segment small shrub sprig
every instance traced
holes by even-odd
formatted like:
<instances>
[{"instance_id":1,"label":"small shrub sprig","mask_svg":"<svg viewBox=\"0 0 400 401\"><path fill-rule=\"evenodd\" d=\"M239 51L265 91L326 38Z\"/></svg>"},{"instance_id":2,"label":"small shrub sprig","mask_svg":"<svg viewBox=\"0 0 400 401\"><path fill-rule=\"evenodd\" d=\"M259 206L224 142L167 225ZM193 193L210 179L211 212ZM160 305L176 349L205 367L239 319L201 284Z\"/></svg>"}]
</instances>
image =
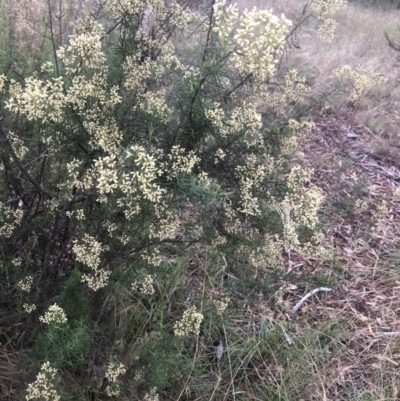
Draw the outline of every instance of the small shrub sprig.
<instances>
[{"instance_id":1,"label":"small shrub sprig","mask_svg":"<svg viewBox=\"0 0 400 401\"><path fill-rule=\"evenodd\" d=\"M351 125L353 127L355 115L358 109L362 99L368 89L377 85L387 82L387 78L386 77L375 72L374 68L360 65L353 67L345 65L334 71L334 75L338 78L342 86L351 87L349 98L354 103L354 109L351 121Z\"/></svg>"},{"instance_id":2,"label":"small shrub sprig","mask_svg":"<svg viewBox=\"0 0 400 401\"><path fill-rule=\"evenodd\" d=\"M317 18L322 22L318 30L318 34L328 42L332 41L334 37L337 24L335 20L331 18L327 18L331 13L331 15L338 11L342 7L347 4L347 0L310 0L307 5L310 11L317 16Z\"/></svg>"}]
</instances>

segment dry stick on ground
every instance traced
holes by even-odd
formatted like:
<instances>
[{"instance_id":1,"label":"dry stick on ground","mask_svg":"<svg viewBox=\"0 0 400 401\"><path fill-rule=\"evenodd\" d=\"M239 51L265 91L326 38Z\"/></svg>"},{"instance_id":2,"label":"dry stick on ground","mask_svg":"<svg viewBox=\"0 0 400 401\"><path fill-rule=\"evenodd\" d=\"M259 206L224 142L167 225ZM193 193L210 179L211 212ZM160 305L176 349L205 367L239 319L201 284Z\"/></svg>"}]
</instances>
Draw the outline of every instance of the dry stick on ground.
<instances>
[{"instance_id":1,"label":"dry stick on ground","mask_svg":"<svg viewBox=\"0 0 400 401\"><path fill-rule=\"evenodd\" d=\"M298 310L304 303L306 300L316 293L322 291L329 292L333 289L325 287L320 287L311 291L304 296L293 308L291 312L293 314L295 314Z\"/></svg>"},{"instance_id":2,"label":"dry stick on ground","mask_svg":"<svg viewBox=\"0 0 400 401\"><path fill-rule=\"evenodd\" d=\"M380 337L393 337L400 336L400 332L398 331L396 332L384 332L378 333L376 334Z\"/></svg>"}]
</instances>

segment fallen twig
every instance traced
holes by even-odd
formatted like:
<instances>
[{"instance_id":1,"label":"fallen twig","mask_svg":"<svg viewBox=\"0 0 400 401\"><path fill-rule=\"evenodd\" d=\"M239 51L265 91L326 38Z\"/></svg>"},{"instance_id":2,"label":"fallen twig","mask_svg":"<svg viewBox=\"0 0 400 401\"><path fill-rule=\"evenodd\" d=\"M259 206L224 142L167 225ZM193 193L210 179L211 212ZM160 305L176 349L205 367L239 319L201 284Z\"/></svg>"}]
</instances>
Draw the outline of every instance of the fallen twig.
<instances>
[{"instance_id":1,"label":"fallen twig","mask_svg":"<svg viewBox=\"0 0 400 401\"><path fill-rule=\"evenodd\" d=\"M396 332L381 332L376 334L380 337L391 337L400 336L400 332L398 331Z\"/></svg>"},{"instance_id":2,"label":"fallen twig","mask_svg":"<svg viewBox=\"0 0 400 401\"><path fill-rule=\"evenodd\" d=\"M304 296L293 308L291 312L292 314L296 313L306 300L316 293L322 291L328 292L332 290L332 289L325 287L320 287L311 291Z\"/></svg>"}]
</instances>

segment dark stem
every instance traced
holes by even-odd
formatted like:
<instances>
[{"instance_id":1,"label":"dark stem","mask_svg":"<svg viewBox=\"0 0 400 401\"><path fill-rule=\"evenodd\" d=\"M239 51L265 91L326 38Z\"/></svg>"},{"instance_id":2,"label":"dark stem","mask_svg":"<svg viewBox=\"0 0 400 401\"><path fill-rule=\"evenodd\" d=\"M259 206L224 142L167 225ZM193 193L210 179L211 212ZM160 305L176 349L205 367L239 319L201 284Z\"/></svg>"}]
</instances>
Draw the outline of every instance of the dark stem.
<instances>
[{"instance_id":1,"label":"dark stem","mask_svg":"<svg viewBox=\"0 0 400 401\"><path fill-rule=\"evenodd\" d=\"M49 24L51 36L52 45L53 51L56 67L57 73L57 77L59 77L59 70L57 58L56 49L56 45L54 37L53 27L52 20L52 16L50 0L48 0L48 4L49 20Z\"/></svg>"},{"instance_id":2,"label":"dark stem","mask_svg":"<svg viewBox=\"0 0 400 401\"><path fill-rule=\"evenodd\" d=\"M51 199L55 197L38 183L33 178L27 171L22 164L15 153L11 144L7 136L6 132L0 124L0 134L2 138L2 142L4 142L11 156L19 169L28 181L32 183L32 184L39 192L44 193Z\"/></svg>"}]
</instances>

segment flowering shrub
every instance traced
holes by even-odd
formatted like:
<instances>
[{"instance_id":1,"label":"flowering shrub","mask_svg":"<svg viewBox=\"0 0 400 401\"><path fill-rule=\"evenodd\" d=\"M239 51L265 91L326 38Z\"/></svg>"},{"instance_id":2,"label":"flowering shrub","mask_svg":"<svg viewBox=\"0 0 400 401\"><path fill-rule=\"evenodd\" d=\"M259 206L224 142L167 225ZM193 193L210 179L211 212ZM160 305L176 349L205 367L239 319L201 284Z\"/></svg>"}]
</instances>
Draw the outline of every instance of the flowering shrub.
<instances>
[{"instance_id":1,"label":"flowering shrub","mask_svg":"<svg viewBox=\"0 0 400 401\"><path fill-rule=\"evenodd\" d=\"M29 77L11 93L6 108L40 124L48 144L47 157L53 162L64 160L66 154L74 154L73 158L65 160L67 179L53 195L59 200L62 213L59 220L59 230L67 224L77 233L82 231L82 238L74 240L73 250L77 261L94 270L92 275L83 274L82 279L95 291L105 286L111 273L102 266L100 238L105 243L118 234L128 250L144 234L150 242L146 252L159 253L158 243L176 237L177 208L186 195L194 202L214 199L208 213L223 217L214 228L210 226L204 228L226 236L243 234L254 225L258 226L260 240L269 234L262 228L269 212L278 211L286 228L281 234L291 232L290 246L298 249L299 245L295 238L297 225L315 225L315 215L322 198L316 188L301 190L304 181L291 182L284 197L274 190L276 173L283 162L278 154L271 153L272 139L275 146L280 139L285 153L289 153L287 138L271 133L267 128L268 116L258 111L258 98L264 96L276 103L278 92L272 93L265 83L267 77L272 78L290 23L283 17L279 19L268 12L254 10L240 15L234 6L223 9L223 1L214 5L214 18L210 32L212 41L220 42L220 53L208 57L209 42L205 44L202 66L203 71L188 87L185 76L180 82L177 76L187 69L184 59L178 60L172 44L161 31L159 40L165 40L166 56L160 50L160 57L173 59L175 63L165 63L147 56L143 60L131 57L122 61L123 67L120 78L126 82L120 87L109 84L107 60L100 44L105 30L94 20L84 20L78 32L57 53L65 68L63 76L43 80ZM84 225L93 219L93 201L103 206L98 216L111 220L116 213L122 213L128 221L140 216L141 233L130 224L119 227L108 225L108 232L94 234ZM208 98L215 98L212 81L231 75L230 81L224 83L226 91L222 98L233 98L228 108L221 99L209 102ZM126 106L121 93L134 104L137 116L134 122L118 114ZM128 51L153 51L154 41L145 39ZM154 89L168 73L172 83L161 92ZM296 122L290 121L287 126L296 134L312 126L294 127ZM291 72L292 78L286 78L285 94L291 92L295 73ZM146 84L146 93L141 94L142 89L132 82L132 78ZM246 45L257 30L260 43L252 40L253 49ZM82 198L87 211L78 208ZM294 95L285 95L284 100L292 100ZM169 103L167 112L160 102ZM183 184L190 179L195 185ZM297 93L305 92L297 86ZM278 246L281 241L271 240ZM65 139L76 138L72 143ZM285 107L281 99L280 108Z\"/></svg>"},{"instance_id":2,"label":"flowering shrub","mask_svg":"<svg viewBox=\"0 0 400 401\"><path fill-rule=\"evenodd\" d=\"M161 312L148 319L147 324L165 318L158 326L175 334L174 340L181 344L192 334L198 334L204 317L193 305L188 307L180 320L165 317L176 306L173 301L174 288L160 301L154 286L153 272L169 262L173 253L194 243L214 247L251 270L282 267L284 253L317 251L318 235L312 237L313 245L303 243L298 235L303 228L316 230L318 209L323 199L322 193L311 181L312 171L296 166L288 169L286 161L296 149L298 143L311 128L313 123L295 120L295 105L308 90L305 80L294 71L280 75L277 66L290 36L291 22L284 16L275 16L272 11L254 9L240 13L235 5L226 6L225 1L216 2L199 25L200 10L185 8L181 2L152 0L106 0L99 12L79 20L72 35L55 49L54 60L46 62L40 70L24 78L0 76L0 85L5 112L1 135L6 151L1 151L3 188L0 200L0 237L8 239L0 245L8 264L18 255L29 275L13 284L22 290L23 306L26 312L37 310L43 323L64 323L66 336L49 326L40 340L42 360L49 355L62 367L64 351L73 361L81 361L81 354L88 353L86 325L97 326L102 302L120 301L126 311L138 305L152 309L154 301ZM107 371L109 395L120 396L116 378L125 372L123 365L110 365ZM178 46L173 36L177 32L184 36L188 33L200 43L195 52ZM93 302L93 312L78 313L71 305L70 293L82 302ZM168 381L163 379L149 386L146 399L158 399L157 390ZM119 316L112 324L101 322L111 328L110 344L124 331L118 329ZM58 297L61 290L60 307L55 303L43 314L43 299ZM312 11L325 16L324 1L310 2ZM228 306L228 297L214 303L217 313L221 316ZM184 354L183 347L175 355L165 354L165 365ZM30 294L34 276L37 295ZM138 271L143 272L143 280L134 280ZM328 2L333 9L343 1ZM117 289L125 295L118 301ZM69 281L75 266L74 283ZM146 294L152 297L138 297L136 293ZM159 304L168 302L168 309Z\"/></svg>"}]
</instances>

